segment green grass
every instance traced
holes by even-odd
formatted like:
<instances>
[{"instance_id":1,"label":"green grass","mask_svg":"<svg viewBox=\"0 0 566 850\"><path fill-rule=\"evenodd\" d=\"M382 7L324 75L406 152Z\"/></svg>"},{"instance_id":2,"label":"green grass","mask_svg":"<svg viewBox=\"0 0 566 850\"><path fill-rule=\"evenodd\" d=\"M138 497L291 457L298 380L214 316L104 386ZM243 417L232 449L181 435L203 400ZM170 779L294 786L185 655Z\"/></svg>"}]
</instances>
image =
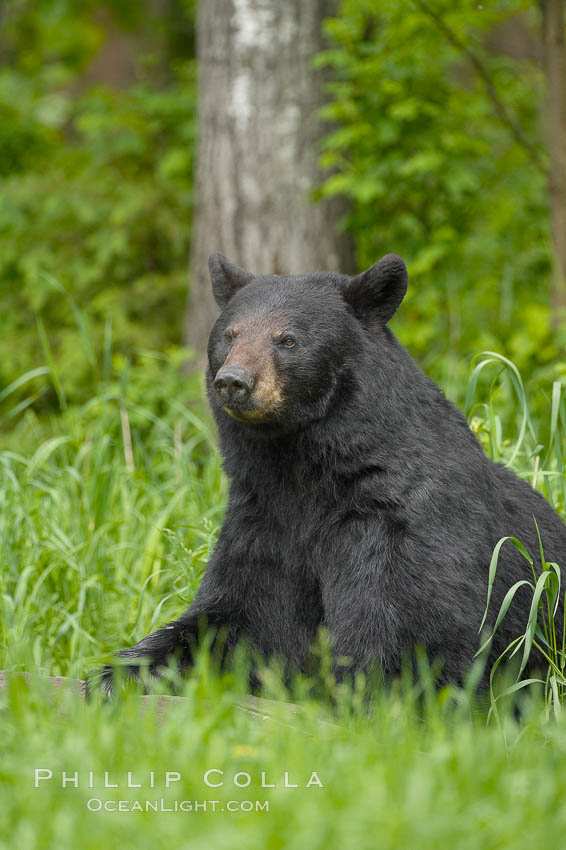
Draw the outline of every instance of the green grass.
<instances>
[{"instance_id":1,"label":"green grass","mask_svg":"<svg viewBox=\"0 0 566 850\"><path fill-rule=\"evenodd\" d=\"M535 703L520 729L509 722L505 743L498 727L486 728L463 709L454 711L436 699L421 720L408 693L383 697L370 720L355 714L337 719L311 704L299 718L257 720L235 709L230 691L222 691L203 676L188 691L188 702L175 706L162 723L131 699L114 708L84 707L66 699L47 708L41 694L15 685L3 700L2 811L1 848L199 848L392 848L525 848L562 846L566 817L566 727L540 720ZM88 800L157 800L163 799L170 809L174 800L219 800L217 812L88 812ZM269 811L224 812L230 801L269 801ZM224 787L208 788L202 778L211 767L224 770ZM80 788L60 788L62 771L79 771ZM53 770L53 780L34 787L34 768ZM164 786L164 771L178 771L183 778L168 790ZM251 785L238 789L231 780L238 771L251 775ZM315 770L324 787L303 787ZM129 769L144 789L126 788ZM119 789L102 789L104 770ZM298 788L283 788L285 770ZM88 771L93 771L98 785L88 789ZM261 789L261 772L275 788ZM150 770L156 771L155 789L148 788Z\"/></svg>"},{"instance_id":2,"label":"green grass","mask_svg":"<svg viewBox=\"0 0 566 850\"><path fill-rule=\"evenodd\" d=\"M235 704L243 692L242 677L214 675L203 658L184 688L185 702L171 704L161 720L131 692L112 705L80 705L77 698L14 679L0 696L1 788L0 848L251 848L508 848L560 847L566 827L566 723L537 692L521 691L522 721L515 721L508 699L500 702L499 722L489 723L464 690L445 689L437 693L428 685L401 684L378 696L369 716L358 693L333 691L334 702L310 700L307 683L300 684L301 708L295 715L284 708L268 721L252 717ZM117 648L129 645L182 611L194 596L221 523L227 490L209 418L196 389L148 354L148 363L138 372L122 362L118 378L106 380L84 408L69 407L51 421L37 418L30 409L12 412L0 459L0 668L80 678ZM564 513L565 415L561 386L549 388L547 417L531 422L522 384L510 365L492 356L492 362L473 374L467 408L474 427L490 455L509 462ZM161 800L170 807L173 800L219 800L217 812L88 812L87 800ZM269 811L226 811L231 800L269 801ZM224 770L225 787L208 789L202 777L210 767ZM50 768L54 778L34 789L34 768ZM128 770L136 782L146 782L154 770L156 788L126 788ZM61 772L79 772L80 787L61 788ZM230 779L238 770L251 774L251 786L237 789ZM164 771L178 771L183 778L166 790ZM315 770L325 787L303 787ZM119 789L100 787L106 770ZM284 773L301 788L283 788ZM89 770L95 772L96 788L87 788ZM275 788L260 788L262 771ZM272 678L272 695L285 697Z\"/></svg>"}]
</instances>

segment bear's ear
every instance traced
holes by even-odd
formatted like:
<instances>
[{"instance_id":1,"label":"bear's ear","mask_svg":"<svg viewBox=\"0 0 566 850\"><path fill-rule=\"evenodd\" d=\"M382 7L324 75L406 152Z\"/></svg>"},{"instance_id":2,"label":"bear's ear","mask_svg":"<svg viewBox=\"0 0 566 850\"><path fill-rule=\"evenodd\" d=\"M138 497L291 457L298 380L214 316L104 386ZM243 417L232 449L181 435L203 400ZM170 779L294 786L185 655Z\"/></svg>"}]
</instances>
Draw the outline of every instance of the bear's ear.
<instances>
[{"instance_id":1,"label":"bear's ear","mask_svg":"<svg viewBox=\"0 0 566 850\"><path fill-rule=\"evenodd\" d=\"M208 263L214 297L218 305L222 308L226 305L236 292L250 282L254 277L254 275L237 265L230 263L225 256L218 252L213 254L209 258Z\"/></svg>"},{"instance_id":2,"label":"bear's ear","mask_svg":"<svg viewBox=\"0 0 566 850\"><path fill-rule=\"evenodd\" d=\"M405 263L400 257L394 254L388 254L364 272L350 279L345 287L344 296L346 302L350 305L358 319L365 324L371 325L376 323L385 324L391 319L401 302L407 290L408 282L408 275Z\"/></svg>"}]
</instances>

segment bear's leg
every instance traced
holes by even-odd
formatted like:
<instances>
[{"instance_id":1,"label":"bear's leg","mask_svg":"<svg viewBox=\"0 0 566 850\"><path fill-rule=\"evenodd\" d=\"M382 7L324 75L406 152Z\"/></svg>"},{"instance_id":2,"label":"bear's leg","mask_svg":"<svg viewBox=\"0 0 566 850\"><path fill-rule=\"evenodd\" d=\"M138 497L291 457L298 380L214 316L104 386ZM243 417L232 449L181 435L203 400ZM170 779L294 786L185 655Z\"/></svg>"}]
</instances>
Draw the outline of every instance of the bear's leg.
<instances>
[{"instance_id":1,"label":"bear's leg","mask_svg":"<svg viewBox=\"0 0 566 850\"><path fill-rule=\"evenodd\" d=\"M388 677L401 672L404 651L411 648L410 627L414 617L411 595L406 589L398 562L403 563L394 550L386 545L387 537L380 531L378 518L371 524L357 521L348 535L340 525L341 533L327 538L326 545L331 546L335 559L326 563L320 577L325 624L327 628L333 657L333 671L338 681L348 679L357 671ZM355 539L355 548L349 543Z\"/></svg>"}]
</instances>

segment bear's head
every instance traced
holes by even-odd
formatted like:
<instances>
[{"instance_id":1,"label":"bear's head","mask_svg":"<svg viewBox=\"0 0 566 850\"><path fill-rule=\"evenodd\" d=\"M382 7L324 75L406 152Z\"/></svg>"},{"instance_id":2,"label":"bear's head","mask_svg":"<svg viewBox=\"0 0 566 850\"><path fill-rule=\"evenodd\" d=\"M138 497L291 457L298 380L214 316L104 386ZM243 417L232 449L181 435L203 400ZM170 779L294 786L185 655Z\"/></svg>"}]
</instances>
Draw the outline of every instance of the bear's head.
<instances>
[{"instance_id":1,"label":"bear's head","mask_svg":"<svg viewBox=\"0 0 566 850\"><path fill-rule=\"evenodd\" d=\"M294 276L277 275L257 276L230 262L218 252L208 259L213 292L221 313L210 334L208 349L209 368L208 379L211 404L218 412L223 411L235 421L255 430L272 431L294 430L324 415L346 370L352 368L365 340L378 338L404 297L407 287L407 272L403 259L388 254L366 271L353 277L327 272Z\"/></svg>"}]
</instances>

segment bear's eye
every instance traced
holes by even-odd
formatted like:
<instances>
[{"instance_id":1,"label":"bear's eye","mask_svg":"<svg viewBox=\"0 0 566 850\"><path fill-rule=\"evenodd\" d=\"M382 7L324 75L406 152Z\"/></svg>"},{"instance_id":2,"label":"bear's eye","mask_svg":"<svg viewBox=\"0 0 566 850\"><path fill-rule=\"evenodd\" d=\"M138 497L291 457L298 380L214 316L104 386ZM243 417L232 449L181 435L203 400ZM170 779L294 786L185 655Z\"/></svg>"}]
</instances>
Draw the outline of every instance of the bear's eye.
<instances>
[{"instance_id":1,"label":"bear's eye","mask_svg":"<svg viewBox=\"0 0 566 850\"><path fill-rule=\"evenodd\" d=\"M224 333L224 339L226 343L231 343L233 340L233 336L232 332L228 331Z\"/></svg>"},{"instance_id":2,"label":"bear's eye","mask_svg":"<svg viewBox=\"0 0 566 850\"><path fill-rule=\"evenodd\" d=\"M291 348L295 346L295 340L292 336L288 335L281 339L281 345L282 345L288 348Z\"/></svg>"}]
</instances>

